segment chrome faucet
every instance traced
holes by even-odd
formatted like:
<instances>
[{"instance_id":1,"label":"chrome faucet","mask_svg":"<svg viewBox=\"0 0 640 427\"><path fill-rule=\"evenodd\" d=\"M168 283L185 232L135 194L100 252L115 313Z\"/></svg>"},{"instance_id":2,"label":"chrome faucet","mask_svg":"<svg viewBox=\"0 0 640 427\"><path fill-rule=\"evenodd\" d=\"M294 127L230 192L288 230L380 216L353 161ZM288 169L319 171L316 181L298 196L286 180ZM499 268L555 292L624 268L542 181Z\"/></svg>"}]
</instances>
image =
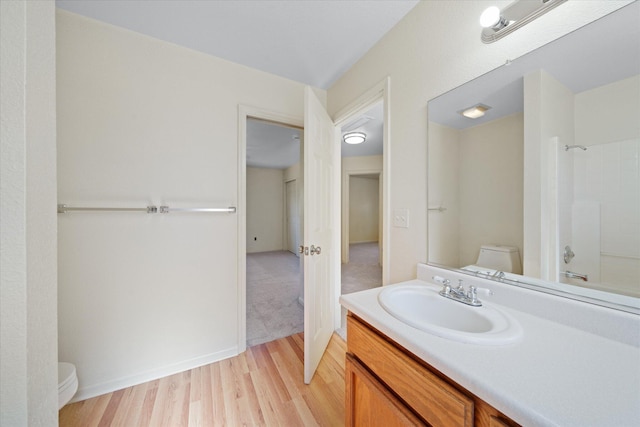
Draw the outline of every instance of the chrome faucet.
<instances>
[{"instance_id":1,"label":"chrome faucet","mask_svg":"<svg viewBox=\"0 0 640 427\"><path fill-rule=\"evenodd\" d=\"M504 278L505 277L505 273L501 271L496 271L490 276L493 278L495 278L499 280Z\"/></svg>"},{"instance_id":2,"label":"chrome faucet","mask_svg":"<svg viewBox=\"0 0 640 427\"><path fill-rule=\"evenodd\" d=\"M482 302L477 298L477 294L478 288L475 286L470 286L467 292L463 285L463 280L459 278L459 283L457 288L452 288L447 279L446 283L443 283L443 287L439 294L444 297L459 302L476 307L482 306ZM490 296L494 293L492 291L487 289Z\"/></svg>"}]
</instances>

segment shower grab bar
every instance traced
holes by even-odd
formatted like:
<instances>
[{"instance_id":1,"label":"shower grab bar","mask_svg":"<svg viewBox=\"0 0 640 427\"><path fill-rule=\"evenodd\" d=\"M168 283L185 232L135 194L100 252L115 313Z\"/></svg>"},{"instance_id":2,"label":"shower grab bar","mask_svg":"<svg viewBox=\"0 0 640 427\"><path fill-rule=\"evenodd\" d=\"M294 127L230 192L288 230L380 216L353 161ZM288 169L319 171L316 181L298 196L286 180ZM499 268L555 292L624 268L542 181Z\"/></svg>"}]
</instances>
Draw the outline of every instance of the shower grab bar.
<instances>
[{"instance_id":1,"label":"shower grab bar","mask_svg":"<svg viewBox=\"0 0 640 427\"><path fill-rule=\"evenodd\" d=\"M568 278L578 279L582 280L586 282L588 281L588 275L586 274L581 274L569 271L561 271L561 274L565 275Z\"/></svg>"},{"instance_id":2,"label":"shower grab bar","mask_svg":"<svg viewBox=\"0 0 640 427\"><path fill-rule=\"evenodd\" d=\"M219 212L236 213L236 207L220 208L171 208L168 206L161 206L159 207L152 205L140 208L114 207L72 207L65 204L57 204L57 213L65 213L74 211L97 212L145 212L149 214L162 213L164 214L172 212L200 212L204 213L213 212Z\"/></svg>"}]
</instances>

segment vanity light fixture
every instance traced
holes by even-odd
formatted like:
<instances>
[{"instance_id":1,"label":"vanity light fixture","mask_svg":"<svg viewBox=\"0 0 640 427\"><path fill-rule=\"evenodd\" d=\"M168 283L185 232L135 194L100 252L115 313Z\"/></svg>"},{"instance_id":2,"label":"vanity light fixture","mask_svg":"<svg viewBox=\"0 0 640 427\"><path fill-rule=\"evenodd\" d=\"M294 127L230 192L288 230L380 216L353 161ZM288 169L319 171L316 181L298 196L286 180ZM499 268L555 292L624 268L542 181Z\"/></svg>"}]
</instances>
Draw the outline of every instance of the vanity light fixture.
<instances>
[{"instance_id":1,"label":"vanity light fixture","mask_svg":"<svg viewBox=\"0 0 640 427\"><path fill-rule=\"evenodd\" d=\"M365 142L366 140L366 134L362 132L348 132L350 133L346 133L343 137L344 142L348 144L360 144Z\"/></svg>"},{"instance_id":2,"label":"vanity light fixture","mask_svg":"<svg viewBox=\"0 0 640 427\"><path fill-rule=\"evenodd\" d=\"M475 119L482 117L491 107L483 104L477 104L473 106L463 110L459 111L459 113L468 118Z\"/></svg>"},{"instance_id":3,"label":"vanity light fixture","mask_svg":"<svg viewBox=\"0 0 640 427\"><path fill-rule=\"evenodd\" d=\"M491 28L497 31L505 27L509 24L501 14L500 9L496 6L491 6L482 13L480 17L480 25L484 28Z\"/></svg>"},{"instance_id":4,"label":"vanity light fixture","mask_svg":"<svg viewBox=\"0 0 640 427\"><path fill-rule=\"evenodd\" d=\"M518 0L505 7L502 11L496 6L492 6L488 8L481 14L480 23L483 28L481 35L481 40L485 43L491 43L496 41L541 16L550 10L568 0Z\"/></svg>"}]
</instances>

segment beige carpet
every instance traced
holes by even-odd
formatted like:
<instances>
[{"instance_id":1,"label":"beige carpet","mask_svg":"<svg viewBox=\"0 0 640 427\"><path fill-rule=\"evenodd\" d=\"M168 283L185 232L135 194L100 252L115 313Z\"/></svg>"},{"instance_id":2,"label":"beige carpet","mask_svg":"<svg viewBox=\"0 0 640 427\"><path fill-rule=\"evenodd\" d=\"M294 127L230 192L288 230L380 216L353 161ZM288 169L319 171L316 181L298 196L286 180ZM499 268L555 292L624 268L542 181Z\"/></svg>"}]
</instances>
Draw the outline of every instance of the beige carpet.
<instances>
[{"instance_id":1,"label":"beige carpet","mask_svg":"<svg viewBox=\"0 0 640 427\"><path fill-rule=\"evenodd\" d=\"M303 331L304 327L303 307L298 301L302 284L301 270L299 264L299 257L287 251L276 251L247 254L247 346L252 346L295 334Z\"/></svg>"},{"instance_id":2,"label":"beige carpet","mask_svg":"<svg viewBox=\"0 0 640 427\"><path fill-rule=\"evenodd\" d=\"M252 346L295 334L304 330L304 313L302 305L298 303L302 281L299 259L296 255L286 251L268 252L247 254L247 345ZM350 245L350 263L342 265L342 294L350 293L381 286L382 282L382 272L378 262L378 243L362 243ZM346 313L343 309L343 327L337 331L344 339L344 317Z\"/></svg>"},{"instance_id":3,"label":"beige carpet","mask_svg":"<svg viewBox=\"0 0 640 427\"><path fill-rule=\"evenodd\" d=\"M346 294L377 287L382 285L382 269L379 263L379 251L377 242L365 243L351 244L349 254L349 264L342 264L342 294Z\"/></svg>"}]
</instances>

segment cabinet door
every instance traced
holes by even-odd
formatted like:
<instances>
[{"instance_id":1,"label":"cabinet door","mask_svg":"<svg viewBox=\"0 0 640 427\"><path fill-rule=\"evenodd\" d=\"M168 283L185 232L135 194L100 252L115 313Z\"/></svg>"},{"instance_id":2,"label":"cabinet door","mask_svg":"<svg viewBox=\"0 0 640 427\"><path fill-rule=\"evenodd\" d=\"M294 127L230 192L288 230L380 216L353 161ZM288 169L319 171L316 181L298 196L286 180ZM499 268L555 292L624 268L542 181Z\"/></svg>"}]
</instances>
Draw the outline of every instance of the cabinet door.
<instances>
[{"instance_id":1,"label":"cabinet door","mask_svg":"<svg viewBox=\"0 0 640 427\"><path fill-rule=\"evenodd\" d=\"M490 422L489 427L510 427L514 424L509 423L504 419L499 418L492 416L490 418Z\"/></svg>"},{"instance_id":2,"label":"cabinet door","mask_svg":"<svg viewBox=\"0 0 640 427\"><path fill-rule=\"evenodd\" d=\"M383 383L422 419L434 427L474 427L474 402L472 398L464 394L411 357L360 320L350 316L347 320L348 351L352 353Z\"/></svg>"},{"instance_id":3,"label":"cabinet door","mask_svg":"<svg viewBox=\"0 0 640 427\"><path fill-rule=\"evenodd\" d=\"M345 365L345 379L346 419L345 426L350 427L363 427L427 426L415 415L382 384L348 353Z\"/></svg>"}]
</instances>

